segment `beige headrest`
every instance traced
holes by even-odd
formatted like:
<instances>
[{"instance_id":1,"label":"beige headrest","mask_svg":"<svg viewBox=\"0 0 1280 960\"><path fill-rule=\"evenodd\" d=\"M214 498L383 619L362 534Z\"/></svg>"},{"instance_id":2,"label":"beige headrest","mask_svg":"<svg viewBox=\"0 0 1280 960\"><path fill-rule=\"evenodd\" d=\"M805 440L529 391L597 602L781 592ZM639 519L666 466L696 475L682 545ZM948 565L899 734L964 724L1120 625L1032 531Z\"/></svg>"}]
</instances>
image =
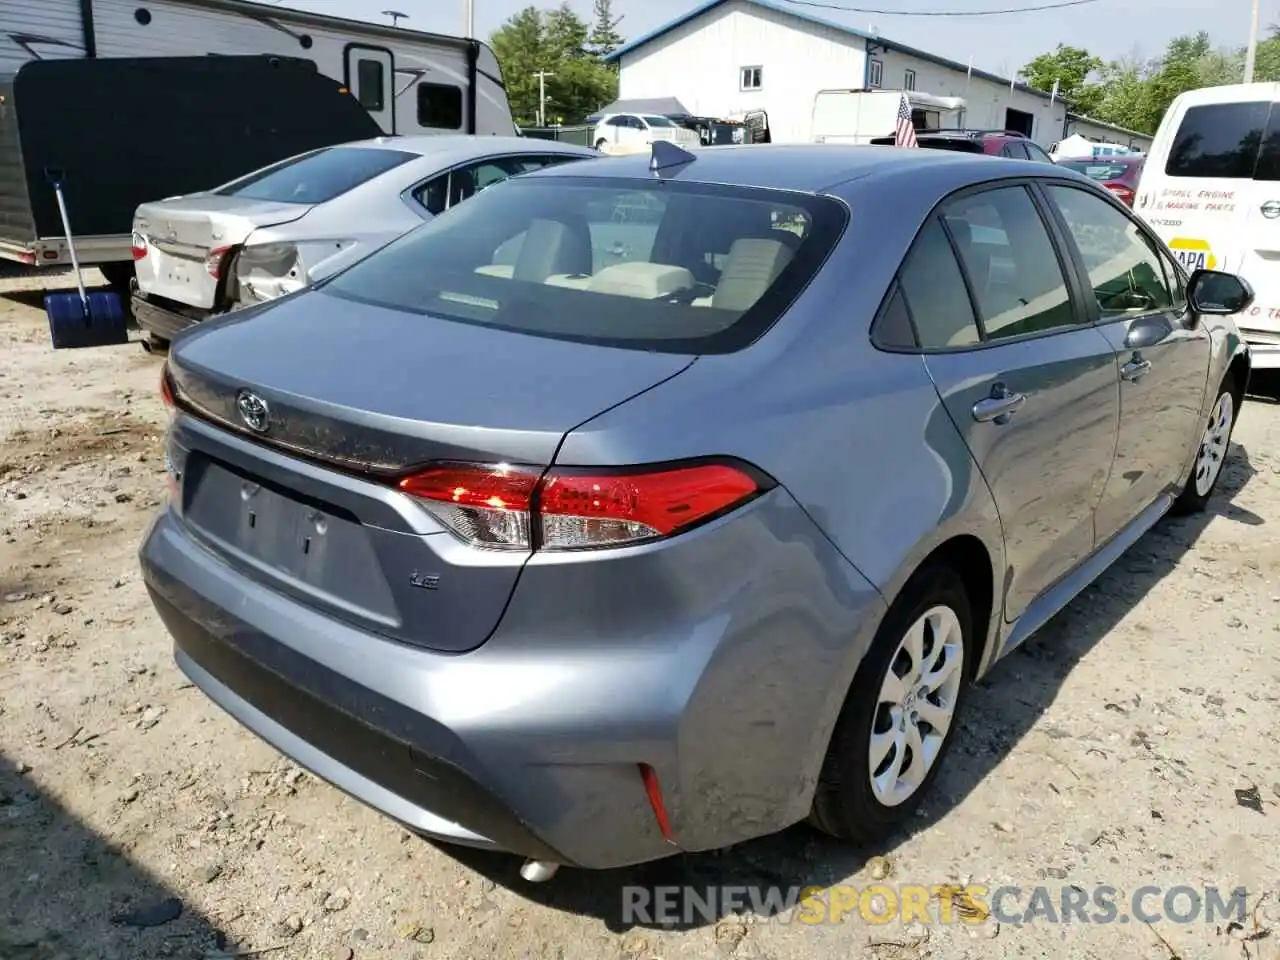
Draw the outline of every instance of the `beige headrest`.
<instances>
[{"instance_id":1,"label":"beige headrest","mask_svg":"<svg viewBox=\"0 0 1280 960\"><path fill-rule=\"evenodd\" d=\"M716 308L745 311L755 304L791 260L793 255L791 248L783 242L764 238L741 238L732 244L711 304Z\"/></svg>"}]
</instances>

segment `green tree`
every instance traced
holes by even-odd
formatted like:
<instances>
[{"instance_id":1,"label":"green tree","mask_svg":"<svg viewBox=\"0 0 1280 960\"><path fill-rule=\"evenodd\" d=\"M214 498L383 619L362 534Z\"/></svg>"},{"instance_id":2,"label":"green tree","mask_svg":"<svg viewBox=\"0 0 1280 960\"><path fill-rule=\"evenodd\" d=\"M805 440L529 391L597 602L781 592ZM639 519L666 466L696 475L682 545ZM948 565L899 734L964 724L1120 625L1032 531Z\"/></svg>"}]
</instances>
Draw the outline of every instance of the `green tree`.
<instances>
[{"instance_id":1,"label":"green tree","mask_svg":"<svg viewBox=\"0 0 1280 960\"><path fill-rule=\"evenodd\" d=\"M576 123L616 97L618 76L587 47L592 28L564 1L560 6L547 10L528 7L516 13L492 35L490 42L502 68L512 112L517 122L523 125L535 124L539 108L539 72L545 72L546 112L548 118L563 118L566 123Z\"/></svg>"},{"instance_id":2,"label":"green tree","mask_svg":"<svg viewBox=\"0 0 1280 960\"><path fill-rule=\"evenodd\" d=\"M1103 61L1084 49L1059 43L1053 51L1041 54L1030 61L1019 72L1019 77L1035 89L1051 92L1057 82L1059 97L1072 103L1077 112L1088 114L1102 96L1096 85L1089 82L1090 77L1103 67Z\"/></svg>"},{"instance_id":3,"label":"green tree","mask_svg":"<svg viewBox=\"0 0 1280 960\"><path fill-rule=\"evenodd\" d=\"M596 57L602 59L624 44L624 39L618 30L623 15L613 16L612 0L595 0L593 10L594 21L592 25L588 42L588 50Z\"/></svg>"},{"instance_id":4,"label":"green tree","mask_svg":"<svg viewBox=\"0 0 1280 960\"><path fill-rule=\"evenodd\" d=\"M516 13L490 36L490 45L501 67L511 110L517 124L532 125L537 115L539 90L536 74L539 70L550 69L555 65L547 62L543 42L544 26L542 12L531 6Z\"/></svg>"},{"instance_id":5,"label":"green tree","mask_svg":"<svg viewBox=\"0 0 1280 960\"><path fill-rule=\"evenodd\" d=\"M1254 80L1260 82L1271 82L1280 81L1280 26L1272 24L1269 28L1269 36L1259 42L1256 50ZM1237 80L1243 76L1242 70L1237 76ZM1243 62L1243 52L1240 57Z\"/></svg>"}]
</instances>

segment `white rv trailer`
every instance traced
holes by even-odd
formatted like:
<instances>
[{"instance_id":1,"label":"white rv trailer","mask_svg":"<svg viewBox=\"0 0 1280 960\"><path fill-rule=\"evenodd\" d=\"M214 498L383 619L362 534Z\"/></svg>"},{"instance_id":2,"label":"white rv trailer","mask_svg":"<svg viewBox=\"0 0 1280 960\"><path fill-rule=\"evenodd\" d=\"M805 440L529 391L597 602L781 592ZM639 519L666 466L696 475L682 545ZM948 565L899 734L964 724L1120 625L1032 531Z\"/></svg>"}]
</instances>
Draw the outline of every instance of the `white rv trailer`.
<instances>
[{"instance_id":1,"label":"white rv trailer","mask_svg":"<svg viewBox=\"0 0 1280 960\"><path fill-rule=\"evenodd\" d=\"M462 133L512 135L515 131L500 68L492 50L483 42L286 9L248 0L0 0L0 75L15 74L26 61L78 57L103 58L262 54L310 59L321 72L346 86L387 134Z\"/></svg>"}]
</instances>

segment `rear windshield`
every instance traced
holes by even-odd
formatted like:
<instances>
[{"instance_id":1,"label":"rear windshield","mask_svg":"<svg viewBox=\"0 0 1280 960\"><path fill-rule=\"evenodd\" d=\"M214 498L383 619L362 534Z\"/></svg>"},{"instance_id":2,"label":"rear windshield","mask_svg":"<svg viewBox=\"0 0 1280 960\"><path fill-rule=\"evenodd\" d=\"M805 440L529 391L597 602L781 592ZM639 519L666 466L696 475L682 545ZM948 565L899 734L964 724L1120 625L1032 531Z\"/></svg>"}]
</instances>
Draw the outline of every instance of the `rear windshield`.
<instances>
[{"instance_id":1,"label":"rear windshield","mask_svg":"<svg viewBox=\"0 0 1280 960\"><path fill-rule=\"evenodd\" d=\"M415 154L396 150L348 147L332 147L295 157L253 173L213 191L219 195L266 201L306 204L325 203L379 175L415 158Z\"/></svg>"},{"instance_id":2,"label":"rear windshield","mask_svg":"<svg viewBox=\"0 0 1280 960\"><path fill-rule=\"evenodd\" d=\"M322 287L327 292L350 299L441 318L560 339L674 353L721 353L744 347L771 326L819 268L845 226L845 207L831 199L809 195L672 181L536 176L500 182L366 258Z\"/></svg>"},{"instance_id":3,"label":"rear windshield","mask_svg":"<svg viewBox=\"0 0 1280 960\"><path fill-rule=\"evenodd\" d=\"M1182 118L1165 166L1165 174L1180 177L1245 179L1253 177L1257 165L1266 168L1259 179L1275 179L1275 136L1268 133L1271 101L1255 101L1201 105L1188 108ZM1260 148L1264 154L1263 163L1259 164Z\"/></svg>"},{"instance_id":4,"label":"rear windshield","mask_svg":"<svg viewBox=\"0 0 1280 960\"><path fill-rule=\"evenodd\" d=\"M673 127L677 125L666 117L646 115L643 118L650 127Z\"/></svg>"},{"instance_id":5,"label":"rear windshield","mask_svg":"<svg viewBox=\"0 0 1280 960\"><path fill-rule=\"evenodd\" d=\"M980 142L965 138L940 138L918 137L917 141L920 148L949 150L959 152L984 153L984 148ZM889 142L893 142L890 138Z\"/></svg>"},{"instance_id":6,"label":"rear windshield","mask_svg":"<svg viewBox=\"0 0 1280 960\"><path fill-rule=\"evenodd\" d=\"M1116 163L1081 161L1059 161L1060 166L1079 172L1092 179L1100 181L1114 180L1124 177L1129 169L1128 165Z\"/></svg>"}]
</instances>

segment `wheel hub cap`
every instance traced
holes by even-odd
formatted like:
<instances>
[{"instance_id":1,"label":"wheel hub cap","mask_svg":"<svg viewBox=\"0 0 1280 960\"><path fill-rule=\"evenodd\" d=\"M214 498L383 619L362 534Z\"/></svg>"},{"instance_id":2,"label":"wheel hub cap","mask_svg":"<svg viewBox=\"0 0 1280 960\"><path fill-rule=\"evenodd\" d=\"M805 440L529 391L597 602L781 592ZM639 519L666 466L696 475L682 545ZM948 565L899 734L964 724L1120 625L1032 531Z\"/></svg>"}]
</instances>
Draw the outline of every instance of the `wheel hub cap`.
<instances>
[{"instance_id":1,"label":"wheel hub cap","mask_svg":"<svg viewBox=\"0 0 1280 960\"><path fill-rule=\"evenodd\" d=\"M891 661L880 691L872 726L869 760L871 782L876 799L885 806L898 806L915 794L936 761L951 727L963 674L963 637L959 619L951 608L939 605L925 612L907 631Z\"/></svg>"},{"instance_id":2,"label":"wheel hub cap","mask_svg":"<svg viewBox=\"0 0 1280 960\"><path fill-rule=\"evenodd\" d=\"M1220 473L1226 457L1234 416L1234 402L1231 394L1224 392L1218 399L1210 415L1208 424L1204 432L1197 456L1194 479L1194 486L1197 494L1202 497L1207 496L1212 489Z\"/></svg>"}]
</instances>

